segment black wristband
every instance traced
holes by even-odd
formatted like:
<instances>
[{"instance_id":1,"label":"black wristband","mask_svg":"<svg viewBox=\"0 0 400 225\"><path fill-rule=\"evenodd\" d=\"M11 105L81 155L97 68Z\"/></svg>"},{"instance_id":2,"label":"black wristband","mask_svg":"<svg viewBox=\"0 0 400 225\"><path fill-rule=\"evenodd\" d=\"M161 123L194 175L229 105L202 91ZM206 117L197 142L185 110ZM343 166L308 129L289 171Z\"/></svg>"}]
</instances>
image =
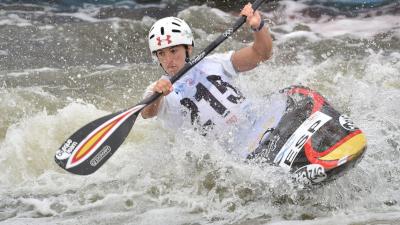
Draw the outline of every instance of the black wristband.
<instances>
[{"instance_id":1,"label":"black wristband","mask_svg":"<svg viewBox=\"0 0 400 225\"><path fill-rule=\"evenodd\" d=\"M255 32L259 32L264 26L264 20L261 20L259 27L257 28L256 29L251 27L251 29Z\"/></svg>"}]
</instances>

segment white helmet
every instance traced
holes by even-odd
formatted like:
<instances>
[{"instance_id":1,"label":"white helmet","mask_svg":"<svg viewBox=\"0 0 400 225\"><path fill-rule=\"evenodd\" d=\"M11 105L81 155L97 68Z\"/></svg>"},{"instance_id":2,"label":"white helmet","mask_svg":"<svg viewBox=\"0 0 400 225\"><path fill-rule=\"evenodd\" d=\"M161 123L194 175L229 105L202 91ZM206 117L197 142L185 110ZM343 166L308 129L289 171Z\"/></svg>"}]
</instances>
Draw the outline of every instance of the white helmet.
<instances>
[{"instance_id":1,"label":"white helmet","mask_svg":"<svg viewBox=\"0 0 400 225\"><path fill-rule=\"evenodd\" d=\"M149 32L149 48L152 53L160 49L164 48L183 44L186 45L190 45L194 46L194 41L192 32L190 28L186 22L178 18L174 17L168 17L161 19L154 23Z\"/></svg>"}]
</instances>

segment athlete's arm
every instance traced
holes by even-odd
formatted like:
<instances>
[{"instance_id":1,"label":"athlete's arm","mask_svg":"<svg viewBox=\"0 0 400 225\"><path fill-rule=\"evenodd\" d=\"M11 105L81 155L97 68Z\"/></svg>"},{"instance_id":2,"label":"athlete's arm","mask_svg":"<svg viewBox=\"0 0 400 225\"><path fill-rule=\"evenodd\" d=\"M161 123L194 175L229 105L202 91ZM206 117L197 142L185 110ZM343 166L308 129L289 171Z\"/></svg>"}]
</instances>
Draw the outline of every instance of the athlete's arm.
<instances>
[{"instance_id":1,"label":"athlete's arm","mask_svg":"<svg viewBox=\"0 0 400 225\"><path fill-rule=\"evenodd\" d=\"M173 89L172 84L169 80L163 79L159 79L153 87L152 90L154 92L162 93L163 96L161 96L156 100L152 103L145 107L141 112L141 114L144 119L151 118L157 115L160 107L161 101L163 101L164 97L165 96L172 92Z\"/></svg>"},{"instance_id":2,"label":"athlete's arm","mask_svg":"<svg viewBox=\"0 0 400 225\"><path fill-rule=\"evenodd\" d=\"M141 112L142 117L145 119L151 118L157 115L160 103L161 103L163 97L159 97L159 98L149 105L144 108Z\"/></svg>"},{"instance_id":3,"label":"athlete's arm","mask_svg":"<svg viewBox=\"0 0 400 225\"><path fill-rule=\"evenodd\" d=\"M242 72L250 70L254 68L261 62L268 60L272 55L272 39L267 26L264 25L260 30L254 32L254 41L252 45L248 47L243 48L237 51L233 54L231 59L233 65L238 72ZM251 28L256 29L260 27L261 23L261 17L259 12L253 10L250 3L243 8L240 14L247 16L246 22Z\"/></svg>"}]
</instances>

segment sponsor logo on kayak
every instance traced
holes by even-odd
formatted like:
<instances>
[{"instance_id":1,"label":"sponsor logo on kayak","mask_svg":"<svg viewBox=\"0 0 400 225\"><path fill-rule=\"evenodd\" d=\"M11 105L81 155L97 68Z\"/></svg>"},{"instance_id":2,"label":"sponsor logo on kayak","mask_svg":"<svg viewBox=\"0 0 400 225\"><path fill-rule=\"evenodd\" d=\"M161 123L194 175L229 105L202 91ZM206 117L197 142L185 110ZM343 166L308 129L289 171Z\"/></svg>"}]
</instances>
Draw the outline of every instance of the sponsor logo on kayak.
<instances>
[{"instance_id":1,"label":"sponsor logo on kayak","mask_svg":"<svg viewBox=\"0 0 400 225\"><path fill-rule=\"evenodd\" d=\"M359 129L359 128L356 127L354 123L349 117L345 115L341 115L339 118L339 121L342 127L347 130L352 131Z\"/></svg>"},{"instance_id":2,"label":"sponsor logo on kayak","mask_svg":"<svg viewBox=\"0 0 400 225\"><path fill-rule=\"evenodd\" d=\"M104 159L104 157L108 155L111 151L111 147L107 145L105 146L100 150L98 154L94 156L94 158L90 161L90 165L94 167L100 162Z\"/></svg>"},{"instance_id":3,"label":"sponsor logo on kayak","mask_svg":"<svg viewBox=\"0 0 400 225\"><path fill-rule=\"evenodd\" d=\"M281 149L275 158L273 163L280 163L278 164L289 171L296 157L306 143L316 131L320 129L325 123L333 118L319 111L318 111L313 114L306 120L303 123L300 127L298 127Z\"/></svg>"},{"instance_id":4,"label":"sponsor logo on kayak","mask_svg":"<svg viewBox=\"0 0 400 225\"><path fill-rule=\"evenodd\" d=\"M319 164L309 164L309 165L299 168L295 173L295 180L300 182L307 183L315 184L324 181L327 177L324 167Z\"/></svg>"},{"instance_id":5,"label":"sponsor logo on kayak","mask_svg":"<svg viewBox=\"0 0 400 225\"><path fill-rule=\"evenodd\" d=\"M56 158L60 160L63 160L67 158L71 155L75 148L78 144L78 143L73 141L70 139L68 139L63 145L56 153Z\"/></svg>"}]
</instances>

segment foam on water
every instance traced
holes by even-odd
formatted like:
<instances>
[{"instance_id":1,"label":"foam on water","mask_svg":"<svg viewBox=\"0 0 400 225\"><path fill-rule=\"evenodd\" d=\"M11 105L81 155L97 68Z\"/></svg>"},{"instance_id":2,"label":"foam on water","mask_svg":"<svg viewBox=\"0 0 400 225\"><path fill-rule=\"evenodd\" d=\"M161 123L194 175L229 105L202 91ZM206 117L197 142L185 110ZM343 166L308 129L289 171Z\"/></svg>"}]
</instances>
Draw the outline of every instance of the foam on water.
<instances>
[{"instance_id":1,"label":"foam on water","mask_svg":"<svg viewBox=\"0 0 400 225\"><path fill-rule=\"evenodd\" d=\"M346 35L354 36L360 38L370 38L382 32L394 32L399 38L399 28L400 23L396 14L376 13L378 15L372 15L375 13L365 12L361 12L350 18L343 15L333 16L326 14L321 14L320 16L310 17L304 11L309 7L308 5L292 1L282 1L282 6L283 4L286 10L265 14L273 18L278 16L280 17L275 19L278 23L280 29L284 29L285 31L290 32L288 35L292 35L293 30L300 25L304 25L306 30L311 32L315 35L331 38L334 37ZM393 6L397 6L394 3Z\"/></svg>"},{"instance_id":2,"label":"foam on water","mask_svg":"<svg viewBox=\"0 0 400 225\"><path fill-rule=\"evenodd\" d=\"M274 91L295 84L302 84L320 92L340 111L349 115L366 134L368 141L368 149L364 158L355 168L339 179L324 186L308 189L294 184L280 168L246 163L229 153L216 141L199 135L189 128L175 133L163 129L156 119L144 120L139 117L125 142L101 169L89 176L76 176L63 171L53 162L54 153L63 141L77 129L97 118L137 102L144 88L163 72L145 59L136 64L124 59L128 53L104 55L120 58L121 62L102 60L70 67L38 65L33 67L22 65L1 71L0 106L0 171L0 224L159 224L309 224L396 223L400 221L400 195L397 188L400 183L400 169L396 160L400 155L400 75L399 34L398 15L380 15L369 18L364 14L354 17L310 17L303 13L309 7L301 2L282 1L276 11L263 13L275 20L276 26L270 27L275 37L274 58L242 76L235 81L245 95L257 105L265 104ZM134 31L128 34L144 35L155 19L148 17L130 21L116 18L109 21L92 17L97 9L86 6L87 12L80 11L63 15L81 18L69 24L52 24L54 30L67 33L74 27L76 34L89 35L94 30L101 31L104 42L94 46L105 49L114 44L119 48L128 48L122 34L130 29ZM234 21L237 17L206 6L196 6L177 13L193 25L197 39L196 46L201 49ZM252 36L240 30L234 38L226 41L217 51L243 47ZM62 50L70 50L69 43L85 46L78 35L65 44L60 40ZM130 50L143 49L145 37L136 39ZM0 57L16 54L6 48L0 48L8 54L0 53ZM96 55L96 51L86 47L85 53ZM13 29L19 25L7 24ZM376 37L386 33L382 39Z\"/></svg>"},{"instance_id":3,"label":"foam on water","mask_svg":"<svg viewBox=\"0 0 400 225\"><path fill-rule=\"evenodd\" d=\"M76 129L77 125L73 125L80 122L81 124L85 122L83 115L78 116L80 111L94 111L92 107L85 107L79 104L74 103L65 109L59 111L58 115L49 115L45 110L32 115L28 118L24 118L18 123L12 125L7 129L5 137L1 144L2 153L1 160L1 166L3 171L9 171L2 174L2 181L16 184L28 180L35 179L49 169L53 170L56 168L51 155L58 144L57 139L62 138L64 129L72 130ZM78 121L73 118L77 117ZM83 113L87 115L91 114ZM67 123L64 121L70 121Z\"/></svg>"},{"instance_id":4,"label":"foam on water","mask_svg":"<svg viewBox=\"0 0 400 225\"><path fill-rule=\"evenodd\" d=\"M33 69L29 69L21 71L13 72L9 72L5 74L1 74L0 72L0 76L4 76L2 77L9 76L16 77L26 75L35 74L33 73L52 72L56 72L60 70L57 68L42 67L42 68Z\"/></svg>"},{"instance_id":5,"label":"foam on water","mask_svg":"<svg viewBox=\"0 0 400 225\"><path fill-rule=\"evenodd\" d=\"M0 18L0 26L8 25L12 25L20 27L31 26L32 26L32 23L28 20L24 19L20 17L16 14L9 14L4 18Z\"/></svg>"},{"instance_id":6,"label":"foam on water","mask_svg":"<svg viewBox=\"0 0 400 225\"><path fill-rule=\"evenodd\" d=\"M350 19L346 18L338 19L328 22L324 23L308 24L314 32L315 32L326 37L332 37L346 35L351 35L356 36L360 38L369 38L374 36L380 33L389 31L393 28L398 28L400 25L400 21L398 20L398 16L390 15L383 15L369 18L357 19ZM400 31L392 29L396 32L397 37L400 37Z\"/></svg>"}]
</instances>

